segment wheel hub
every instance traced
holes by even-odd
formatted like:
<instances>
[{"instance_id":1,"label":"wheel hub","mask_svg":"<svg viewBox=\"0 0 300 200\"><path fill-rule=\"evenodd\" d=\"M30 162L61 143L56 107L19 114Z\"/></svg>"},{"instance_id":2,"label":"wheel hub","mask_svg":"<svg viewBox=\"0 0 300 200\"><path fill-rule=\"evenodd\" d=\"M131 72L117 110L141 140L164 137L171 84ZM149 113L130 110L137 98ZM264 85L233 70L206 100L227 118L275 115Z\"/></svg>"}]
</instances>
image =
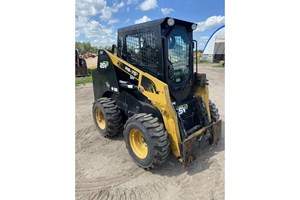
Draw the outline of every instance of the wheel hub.
<instances>
[{"instance_id":1,"label":"wheel hub","mask_svg":"<svg viewBox=\"0 0 300 200\"><path fill-rule=\"evenodd\" d=\"M99 108L97 108L96 113L96 120L99 127L104 130L106 126L106 124L104 116L102 112Z\"/></svg>"},{"instance_id":2,"label":"wheel hub","mask_svg":"<svg viewBox=\"0 0 300 200\"><path fill-rule=\"evenodd\" d=\"M133 128L130 132L129 137L130 144L132 149L136 156L140 158L141 159L145 159L147 157L148 153L148 148L147 143L146 143L142 134L138 129Z\"/></svg>"}]
</instances>

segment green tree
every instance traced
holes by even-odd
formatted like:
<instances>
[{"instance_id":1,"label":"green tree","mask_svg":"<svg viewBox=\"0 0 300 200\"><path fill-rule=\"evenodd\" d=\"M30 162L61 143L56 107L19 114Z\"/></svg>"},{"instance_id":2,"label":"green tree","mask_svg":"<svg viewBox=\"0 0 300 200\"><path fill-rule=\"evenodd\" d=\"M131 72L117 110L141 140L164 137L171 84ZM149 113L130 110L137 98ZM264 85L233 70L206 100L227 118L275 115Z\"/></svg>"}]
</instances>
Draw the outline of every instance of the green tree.
<instances>
[{"instance_id":1,"label":"green tree","mask_svg":"<svg viewBox=\"0 0 300 200\"><path fill-rule=\"evenodd\" d=\"M76 40L75 44L75 48L78 49L79 52L81 53L85 53L90 52L96 54L97 54L98 48L98 47L93 46L88 42L77 42Z\"/></svg>"}]
</instances>

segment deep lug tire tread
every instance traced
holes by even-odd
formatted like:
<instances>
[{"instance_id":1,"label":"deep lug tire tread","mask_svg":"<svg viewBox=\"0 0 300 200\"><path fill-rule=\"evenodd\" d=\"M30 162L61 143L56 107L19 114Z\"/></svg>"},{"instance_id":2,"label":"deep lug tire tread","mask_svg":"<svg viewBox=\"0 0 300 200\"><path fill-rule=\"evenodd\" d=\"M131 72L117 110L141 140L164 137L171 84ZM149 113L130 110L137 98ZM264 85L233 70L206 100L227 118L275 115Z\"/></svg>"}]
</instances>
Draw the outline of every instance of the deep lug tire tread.
<instances>
[{"instance_id":1,"label":"deep lug tire tread","mask_svg":"<svg viewBox=\"0 0 300 200\"><path fill-rule=\"evenodd\" d=\"M111 98L103 97L94 102L93 109L93 115L96 126L98 130L104 137L111 138L117 135L118 135L118 133L122 132L123 128L122 118L121 113L119 109L116 104ZM99 128L95 118L96 107L98 107L102 110L106 120L106 127L104 131Z\"/></svg>"},{"instance_id":2,"label":"deep lug tire tread","mask_svg":"<svg viewBox=\"0 0 300 200\"><path fill-rule=\"evenodd\" d=\"M215 121L219 120L220 116L217 107L216 109L216 105L210 100L209 101L209 105L211 117L212 122L217 122Z\"/></svg>"},{"instance_id":3,"label":"deep lug tire tread","mask_svg":"<svg viewBox=\"0 0 300 200\"><path fill-rule=\"evenodd\" d=\"M141 113L133 115L131 118L130 117L127 121L124 127L124 135L129 134L129 130L127 133L126 130L127 126L133 122L137 122L141 124L147 131L148 132L144 134L149 134L150 137L154 147L154 156L152 160L152 163L148 166L144 166L140 163L133 156L133 160L140 166L148 170L152 169L159 166L164 163L168 156L170 152L170 147L169 149L170 143L167 134L167 133L162 123L160 123L157 117L153 118L152 114ZM130 143L125 140L128 151L130 151L131 147L130 148Z\"/></svg>"}]
</instances>

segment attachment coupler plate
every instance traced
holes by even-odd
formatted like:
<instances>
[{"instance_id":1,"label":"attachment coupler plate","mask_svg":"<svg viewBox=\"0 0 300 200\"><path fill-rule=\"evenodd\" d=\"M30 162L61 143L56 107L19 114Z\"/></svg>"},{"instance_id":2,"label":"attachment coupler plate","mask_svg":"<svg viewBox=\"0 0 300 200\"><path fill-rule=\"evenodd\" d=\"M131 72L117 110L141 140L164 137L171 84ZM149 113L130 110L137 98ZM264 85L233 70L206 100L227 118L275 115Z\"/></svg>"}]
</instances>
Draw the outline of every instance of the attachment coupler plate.
<instances>
[{"instance_id":1,"label":"attachment coupler plate","mask_svg":"<svg viewBox=\"0 0 300 200\"><path fill-rule=\"evenodd\" d=\"M182 144L183 150L183 154L180 160L184 167L189 167L196 158L196 151L197 145L199 141L203 135L208 139L209 139L211 145L217 144L221 137L222 124L222 120L218 120L218 121L213 123L208 126L204 127L192 134L186 139L184 141Z\"/></svg>"}]
</instances>

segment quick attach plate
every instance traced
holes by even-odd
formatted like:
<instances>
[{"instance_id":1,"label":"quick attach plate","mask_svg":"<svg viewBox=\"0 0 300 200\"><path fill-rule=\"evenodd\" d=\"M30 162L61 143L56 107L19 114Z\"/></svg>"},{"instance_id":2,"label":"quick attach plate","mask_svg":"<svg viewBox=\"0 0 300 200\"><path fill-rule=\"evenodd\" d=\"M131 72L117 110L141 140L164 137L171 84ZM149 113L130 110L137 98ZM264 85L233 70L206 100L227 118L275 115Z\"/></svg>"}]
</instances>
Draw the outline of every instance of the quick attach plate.
<instances>
[{"instance_id":1,"label":"quick attach plate","mask_svg":"<svg viewBox=\"0 0 300 200\"><path fill-rule=\"evenodd\" d=\"M222 127L222 120L218 120L218 121L206 127L201 129L188 137L182 144L183 150L183 157L181 160L184 167L189 167L196 158L196 151L197 145L199 141L198 140L199 136L207 131L208 131L208 134L211 134L210 141L211 145L218 144L216 143L220 140Z\"/></svg>"}]
</instances>

